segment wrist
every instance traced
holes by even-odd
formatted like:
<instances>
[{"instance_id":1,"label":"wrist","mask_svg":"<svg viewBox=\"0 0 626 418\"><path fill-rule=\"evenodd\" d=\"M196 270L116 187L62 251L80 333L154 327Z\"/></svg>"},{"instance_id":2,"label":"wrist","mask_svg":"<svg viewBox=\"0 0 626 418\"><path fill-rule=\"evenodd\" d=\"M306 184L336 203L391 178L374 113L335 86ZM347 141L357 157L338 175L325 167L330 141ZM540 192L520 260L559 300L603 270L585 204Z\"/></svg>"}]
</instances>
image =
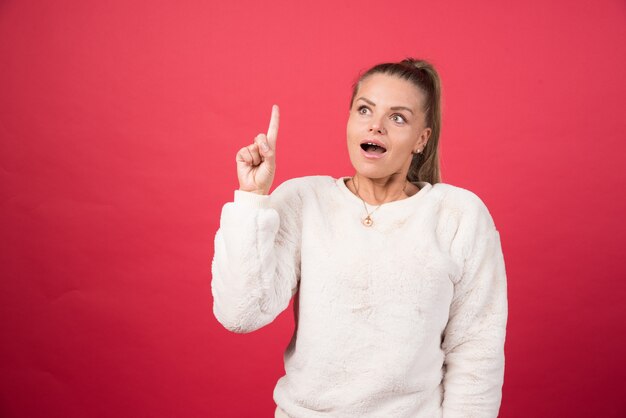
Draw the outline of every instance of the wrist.
<instances>
[{"instance_id":1,"label":"wrist","mask_svg":"<svg viewBox=\"0 0 626 418\"><path fill-rule=\"evenodd\" d=\"M268 190L259 189L249 190L243 188L239 188L238 191L240 192L251 193L261 195L267 195L269 194Z\"/></svg>"},{"instance_id":2,"label":"wrist","mask_svg":"<svg viewBox=\"0 0 626 418\"><path fill-rule=\"evenodd\" d=\"M270 197L269 195L260 193L256 193L252 191L243 190L239 189L234 191L234 202L249 205L255 207L263 208L268 206Z\"/></svg>"}]
</instances>

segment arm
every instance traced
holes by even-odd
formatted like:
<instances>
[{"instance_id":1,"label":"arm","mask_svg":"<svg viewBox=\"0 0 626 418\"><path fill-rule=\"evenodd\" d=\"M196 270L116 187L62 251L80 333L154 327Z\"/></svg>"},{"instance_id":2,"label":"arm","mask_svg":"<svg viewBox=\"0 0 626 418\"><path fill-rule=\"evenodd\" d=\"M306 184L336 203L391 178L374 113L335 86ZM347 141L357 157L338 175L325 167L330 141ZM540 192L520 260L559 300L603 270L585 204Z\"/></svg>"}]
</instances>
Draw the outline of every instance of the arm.
<instances>
[{"instance_id":1,"label":"arm","mask_svg":"<svg viewBox=\"0 0 626 418\"><path fill-rule=\"evenodd\" d=\"M501 401L504 370L504 346L508 307L506 275L499 234L486 207L480 201L476 217L462 222L455 238L459 243L457 249L465 261L462 276L455 285L448 324L444 332L444 339L442 345L445 355L444 395L443 414L444 418L462 417L473 417L480 418L497 417Z\"/></svg>"},{"instance_id":2,"label":"arm","mask_svg":"<svg viewBox=\"0 0 626 418\"><path fill-rule=\"evenodd\" d=\"M295 182L285 182L268 197L275 173L275 155L279 121L279 108L273 105L267 134L258 134L253 143L240 149L236 156L237 172L240 188L235 193L234 201L223 206L219 229L216 234L212 270L213 277L211 287L214 300L213 312L218 321L231 331L241 333L253 331L269 323L288 306L289 301L296 291L299 277L300 208L297 190L291 186Z\"/></svg>"},{"instance_id":3,"label":"arm","mask_svg":"<svg viewBox=\"0 0 626 418\"><path fill-rule=\"evenodd\" d=\"M271 196L239 191L235 192L235 201L227 204L223 207L219 229L215 238L215 253L212 266L212 280L211 285L214 302L213 309L214 315L225 328L238 333L251 332L268 324L287 307L291 298L296 293L300 272L300 200L296 190L292 191L287 181L277 188Z\"/></svg>"}]
</instances>

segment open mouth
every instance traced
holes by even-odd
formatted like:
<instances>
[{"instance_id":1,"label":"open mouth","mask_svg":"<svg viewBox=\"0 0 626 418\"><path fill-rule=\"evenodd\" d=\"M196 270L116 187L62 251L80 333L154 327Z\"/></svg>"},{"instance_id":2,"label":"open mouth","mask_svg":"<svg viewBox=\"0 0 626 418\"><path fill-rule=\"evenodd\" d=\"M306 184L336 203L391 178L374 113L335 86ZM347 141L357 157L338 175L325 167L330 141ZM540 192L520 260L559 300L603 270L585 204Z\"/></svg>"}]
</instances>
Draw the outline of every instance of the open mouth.
<instances>
[{"instance_id":1,"label":"open mouth","mask_svg":"<svg viewBox=\"0 0 626 418\"><path fill-rule=\"evenodd\" d=\"M365 142L367 143L363 143L359 146L366 152L369 153L378 154L382 154L386 152L386 148L385 148L381 146L370 142Z\"/></svg>"}]
</instances>

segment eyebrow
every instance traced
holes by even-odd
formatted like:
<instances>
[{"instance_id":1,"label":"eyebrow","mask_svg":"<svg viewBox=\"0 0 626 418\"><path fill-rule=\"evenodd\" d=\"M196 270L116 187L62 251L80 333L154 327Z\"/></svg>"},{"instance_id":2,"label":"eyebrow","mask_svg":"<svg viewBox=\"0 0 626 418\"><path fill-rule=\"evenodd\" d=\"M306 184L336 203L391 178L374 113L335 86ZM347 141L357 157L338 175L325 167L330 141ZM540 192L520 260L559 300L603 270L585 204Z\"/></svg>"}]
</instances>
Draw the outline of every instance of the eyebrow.
<instances>
[{"instance_id":1,"label":"eyebrow","mask_svg":"<svg viewBox=\"0 0 626 418\"><path fill-rule=\"evenodd\" d=\"M389 108L392 110L405 110L411 113L411 114L415 113L409 108L404 106L396 106ZM375 107L376 105L375 103L368 99L364 97L359 97L356 101L360 100L364 101L370 105Z\"/></svg>"}]
</instances>

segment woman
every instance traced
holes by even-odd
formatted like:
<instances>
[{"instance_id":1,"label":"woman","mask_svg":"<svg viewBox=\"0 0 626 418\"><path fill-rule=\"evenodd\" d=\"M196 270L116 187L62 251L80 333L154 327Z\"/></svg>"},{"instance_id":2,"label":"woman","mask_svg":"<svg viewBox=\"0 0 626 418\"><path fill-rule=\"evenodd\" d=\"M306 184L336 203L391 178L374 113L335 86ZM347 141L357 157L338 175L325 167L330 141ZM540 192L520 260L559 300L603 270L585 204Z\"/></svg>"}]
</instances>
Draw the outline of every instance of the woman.
<instances>
[{"instance_id":1,"label":"woman","mask_svg":"<svg viewBox=\"0 0 626 418\"><path fill-rule=\"evenodd\" d=\"M212 287L215 317L229 330L249 333L269 323L286 308L294 295L296 329L284 355L286 373L273 390L277 417L496 417L499 409L504 367L504 345L507 314L506 277L499 236L488 210L477 196L466 190L440 182L438 154L440 123L440 83L435 69L425 61L407 59L398 63L379 64L364 73L354 87L347 126L348 151L355 173L349 177L314 176L288 180L268 195L274 177L279 111L274 105L267 135L261 134L237 153L237 169L240 185L233 201L223 207L220 226L215 239Z\"/></svg>"}]
</instances>

